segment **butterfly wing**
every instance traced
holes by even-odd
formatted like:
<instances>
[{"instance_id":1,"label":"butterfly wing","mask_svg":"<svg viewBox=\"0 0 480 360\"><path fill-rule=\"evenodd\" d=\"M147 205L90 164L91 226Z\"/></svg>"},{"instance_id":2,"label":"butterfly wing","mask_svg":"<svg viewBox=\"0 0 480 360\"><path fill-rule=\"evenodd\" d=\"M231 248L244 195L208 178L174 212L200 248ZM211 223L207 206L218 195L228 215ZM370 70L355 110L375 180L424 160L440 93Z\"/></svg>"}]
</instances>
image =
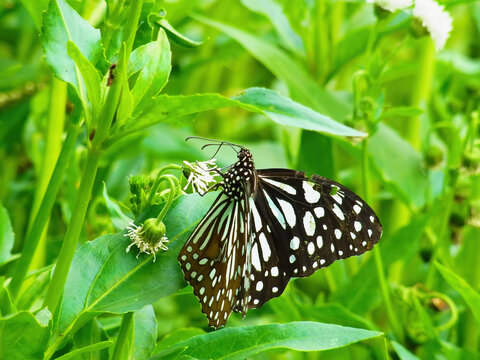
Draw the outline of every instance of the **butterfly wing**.
<instances>
[{"instance_id":1,"label":"butterfly wing","mask_svg":"<svg viewBox=\"0 0 480 360\"><path fill-rule=\"evenodd\" d=\"M222 192L216 199L212 206L197 226L180 252L178 258L186 279L193 288L195 294L200 301L203 313L207 316L210 325L216 328L225 325L235 303L242 284L246 260L246 250L249 231L249 209L245 197L238 200L228 197Z\"/></svg>"},{"instance_id":2,"label":"butterfly wing","mask_svg":"<svg viewBox=\"0 0 480 360\"><path fill-rule=\"evenodd\" d=\"M303 172L286 169L257 169L258 187L251 206L252 236L252 266L247 269L247 276L250 280L248 308L257 308L270 299L282 293L290 277L307 277L320 268L328 266L336 260L360 254L371 249L381 236L382 227L375 213L360 197L345 187L329 179L315 175L309 178ZM259 263L255 267L255 258Z\"/></svg>"}]
</instances>

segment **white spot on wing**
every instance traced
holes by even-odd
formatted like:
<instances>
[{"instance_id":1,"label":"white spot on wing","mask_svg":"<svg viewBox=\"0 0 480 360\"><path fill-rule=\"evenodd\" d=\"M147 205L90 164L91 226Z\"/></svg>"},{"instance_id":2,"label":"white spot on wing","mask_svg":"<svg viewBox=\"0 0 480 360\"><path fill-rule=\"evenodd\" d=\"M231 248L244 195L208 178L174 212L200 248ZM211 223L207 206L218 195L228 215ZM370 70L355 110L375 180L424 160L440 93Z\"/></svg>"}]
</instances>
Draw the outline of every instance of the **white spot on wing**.
<instances>
[{"instance_id":1,"label":"white spot on wing","mask_svg":"<svg viewBox=\"0 0 480 360\"><path fill-rule=\"evenodd\" d=\"M271 250L264 233L261 233L259 237L261 247L262 251L263 260L266 261L269 259L271 254Z\"/></svg>"},{"instance_id":2,"label":"white spot on wing","mask_svg":"<svg viewBox=\"0 0 480 360\"><path fill-rule=\"evenodd\" d=\"M300 241L298 237L293 237L290 242L290 247L292 250L296 250L300 247L299 246Z\"/></svg>"},{"instance_id":3,"label":"white spot on wing","mask_svg":"<svg viewBox=\"0 0 480 360\"><path fill-rule=\"evenodd\" d=\"M254 267L257 271L260 271L261 269L261 265L258 250L257 243L255 243L252 248L252 263Z\"/></svg>"},{"instance_id":4,"label":"white spot on wing","mask_svg":"<svg viewBox=\"0 0 480 360\"><path fill-rule=\"evenodd\" d=\"M320 197L320 193L317 191L315 191L313 187L309 182L305 181L302 184L302 186L305 192L305 200L310 203L315 203L319 201Z\"/></svg>"},{"instance_id":5,"label":"white spot on wing","mask_svg":"<svg viewBox=\"0 0 480 360\"><path fill-rule=\"evenodd\" d=\"M317 218L321 218L325 215L324 208L320 206L315 208L314 207L315 216L316 214Z\"/></svg>"},{"instance_id":6,"label":"white spot on wing","mask_svg":"<svg viewBox=\"0 0 480 360\"><path fill-rule=\"evenodd\" d=\"M356 203L353 207L353 210L356 211L354 212L358 214L360 213L362 208L357 204Z\"/></svg>"},{"instance_id":7,"label":"white spot on wing","mask_svg":"<svg viewBox=\"0 0 480 360\"><path fill-rule=\"evenodd\" d=\"M309 255L312 255L313 254L315 250L315 246L314 246L313 242L310 242L307 247L307 252L308 250Z\"/></svg>"},{"instance_id":8,"label":"white spot on wing","mask_svg":"<svg viewBox=\"0 0 480 360\"><path fill-rule=\"evenodd\" d=\"M342 220L346 220L345 219L343 211L339 208L337 204L334 204L333 209L333 211L338 218Z\"/></svg>"},{"instance_id":9,"label":"white spot on wing","mask_svg":"<svg viewBox=\"0 0 480 360\"><path fill-rule=\"evenodd\" d=\"M305 231L305 232L308 236L312 236L315 232L315 226L316 228L315 221L315 220L311 212L308 211L307 210L303 219L303 223Z\"/></svg>"},{"instance_id":10,"label":"white spot on wing","mask_svg":"<svg viewBox=\"0 0 480 360\"><path fill-rule=\"evenodd\" d=\"M323 240L322 236L318 236L316 240L317 246L319 249L323 247Z\"/></svg>"},{"instance_id":11,"label":"white spot on wing","mask_svg":"<svg viewBox=\"0 0 480 360\"><path fill-rule=\"evenodd\" d=\"M292 205L288 202L281 199L278 199L280 205L282 209L285 216L286 220L290 227L294 227L296 223L296 216Z\"/></svg>"},{"instance_id":12,"label":"white spot on wing","mask_svg":"<svg viewBox=\"0 0 480 360\"><path fill-rule=\"evenodd\" d=\"M359 221L355 221L354 224L355 229L357 232L361 231L362 227L362 225Z\"/></svg>"},{"instance_id":13,"label":"white spot on wing","mask_svg":"<svg viewBox=\"0 0 480 360\"><path fill-rule=\"evenodd\" d=\"M341 230L337 229L335 229L335 237L338 239L340 239L342 235L342 234Z\"/></svg>"}]
</instances>

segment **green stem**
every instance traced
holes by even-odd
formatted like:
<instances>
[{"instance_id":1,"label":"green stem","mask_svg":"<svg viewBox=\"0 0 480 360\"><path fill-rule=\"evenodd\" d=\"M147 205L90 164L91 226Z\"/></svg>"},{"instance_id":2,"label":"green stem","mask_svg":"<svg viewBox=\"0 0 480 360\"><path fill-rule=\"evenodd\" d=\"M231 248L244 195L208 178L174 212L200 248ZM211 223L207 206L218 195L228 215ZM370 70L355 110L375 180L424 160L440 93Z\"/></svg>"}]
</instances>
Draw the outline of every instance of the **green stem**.
<instances>
[{"instance_id":1,"label":"green stem","mask_svg":"<svg viewBox=\"0 0 480 360\"><path fill-rule=\"evenodd\" d=\"M161 179L164 173L169 170L180 170L184 169L180 166L173 164L171 164L161 169L157 175L157 176L150 192L149 198L148 201L151 202L156 194L157 190L158 187L162 180ZM171 179L175 181L177 186L179 186L179 181L175 176Z\"/></svg>"},{"instance_id":2,"label":"green stem","mask_svg":"<svg viewBox=\"0 0 480 360\"><path fill-rule=\"evenodd\" d=\"M133 325L133 320L134 312L128 312L123 315L122 322L115 346L114 352L111 360L130 359L129 352L130 354L130 350L128 342L129 338L131 335L131 329Z\"/></svg>"},{"instance_id":3,"label":"green stem","mask_svg":"<svg viewBox=\"0 0 480 360\"><path fill-rule=\"evenodd\" d=\"M164 207L163 207L161 212L157 218L156 223L157 227L161 223L172 203L175 198L176 193L177 185L173 180L174 176L172 175L166 174L168 175L162 175L160 179L161 180L165 179L169 184L169 197ZM178 181L176 178L174 179Z\"/></svg>"},{"instance_id":4,"label":"green stem","mask_svg":"<svg viewBox=\"0 0 480 360\"><path fill-rule=\"evenodd\" d=\"M80 126L76 120L71 125L64 143L59 157L44 196L31 227L26 236L24 248L22 252L11 281L10 288L14 300L18 294L24 279L35 253L40 239L51 212L57 194L63 180L64 175L71 157L74 151L77 137L80 131Z\"/></svg>"},{"instance_id":5,"label":"green stem","mask_svg":"<svg viewBox=\"0 0 480 360\"><path fill-rule=\"evenodd\" d=\"M46 138L46 142L40 175L38 185L35 192L34 202L32 208L28 231L30 231L34 220L49 183L62 146L62 137L64 130L64 125L66 113L67 93L67 84L60 80L54 78L52 82L50 96L50 103L48 115ZM49 221L47 220L43 231L31 265L35 268L39 268L45 265L46 251L45 237Z\"/></svg>"},{"instance_id":6,"label":"green stem","mask_svg":"<svg viewBox=\"0 0 480 360\"><path fill-rule=\"evenodd\" d=\"M89 150L85 168L77 195L74 208L72 214L60 252L58 260L44 302L43 306L48 308L53 313L57 308L58 303L62 295L69 270L74 254L78 240L84 221L94 182L98 168L99 159L101 154L99 151Z\"/></svg>"},{"instance_id":7,"label":"green stem","mask_svg":"<svg viewBox=\"0 0 480 360\"><path fill-rule=\"evenodd\" d=\"M381 293L382 300L384 304L389 322L392 330L396 338L402 343L404 342L404 337L403 332L393 308L389 292L389 288L384 271L384 267L380 247L376 246L373 250L374 262ZM363 192L364 200L368 203L370 203L370 180L368 156L368 139L365 139L362 144L362 172Z\"/></svg>"}]
</instances>

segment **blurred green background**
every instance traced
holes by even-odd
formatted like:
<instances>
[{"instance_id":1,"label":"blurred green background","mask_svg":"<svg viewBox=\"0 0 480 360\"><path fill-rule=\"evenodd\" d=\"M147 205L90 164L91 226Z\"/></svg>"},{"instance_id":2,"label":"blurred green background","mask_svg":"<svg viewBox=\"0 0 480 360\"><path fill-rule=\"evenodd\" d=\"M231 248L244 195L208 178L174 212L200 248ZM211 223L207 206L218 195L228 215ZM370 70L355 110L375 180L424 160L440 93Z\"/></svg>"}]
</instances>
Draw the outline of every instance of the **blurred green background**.
<instances>
[{"instance_id":1,"label":"blurred green background","mask_svg":"<svg viewBox=\"0 0 480 360\"><path fill-rule=\"evenodd\" d=\"M197 142L185 142L186 136L197 135L240 143L252 151L257 168L286 167L330 177L365 197L379 215L384 227L379 264L370 253L336 263L306 279L292 281L283 295L250 312L243 321L237 313L230 318L228 327L305 320L311 320L386 332L392 357L450 359L479 358L480 196L478 129L480 78L480 3L456 0L442 2L453 18L453 29L444 49L437 52L430 37L411 16L411 10L390 14L362 1L292 0L172 0L164 1L145 1L134 47L152 40L147 14L164 8L168 21L184 39L171 34L172 72L162 94L177 95L212 93L233 96L250 87L270 88L339 122L369 133L368 140L334 137L276 124L265 116L230 107L206 112L174 124L158 124L118 141L102 155L82 235L81 243L115 231L102 195L104 181L110 197L126 205L121 208L128 213L129 192L128 177L137 174L155 175L161 166L211 158L212 150L201 151ZM0 203L7 209L15 235L14 253L21 252L26 231L39 206L63 140L64 122L52 112L64 107L67 125L73 110L71 102L51 95L66 85L55 78L45 61L40 40L41 14L49 1L0 1ZM51 215L48 229L35 255L32 271L55 263L72 210L86 155L86 133L81 133ZM160 342L167 335L184 331L186 337L209 330L198 302L189 288L154 303ZM295 359L383 357L382 340L371 341L321 353L300 353L275 349L250 358ZM96 28L105 29L106 4L101 0L69 1L70 5ZM224 149L217 156L221 166L235 162L235 153ZM391 308L386 307L378 274L385 274ZM117 327L121 319L117 317L100 317L105 330ZM36 280L40 299L49 279L45 276ZM0 273L8 277L12 271L8 262L0 266ZM38 298L24 309L39 310ZM114 54L106 54L107 60L115 62Z\"/></svg>"}]
</instances>

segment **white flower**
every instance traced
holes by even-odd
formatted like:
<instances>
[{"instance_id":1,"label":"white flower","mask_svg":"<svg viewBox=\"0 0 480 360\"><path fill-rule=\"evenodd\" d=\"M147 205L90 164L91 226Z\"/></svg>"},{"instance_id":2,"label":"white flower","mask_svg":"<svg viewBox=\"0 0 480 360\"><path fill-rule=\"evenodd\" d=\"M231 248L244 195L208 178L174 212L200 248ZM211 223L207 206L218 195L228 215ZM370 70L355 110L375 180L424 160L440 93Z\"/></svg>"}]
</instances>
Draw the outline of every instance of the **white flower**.
<instances>
[{"instance_id":1,"label":"white flower","mask_svg":"<svg viewBox=\"0 0 480 360\"><path fill-rule=\"evenodd\" d=\"M374 3L382 8L391 12L394 12L408 7L412 5L413 0L367 0L368 3Z\"/></svg>"},{"instance_id":2,"label":"white flower","mask_svg":"<svg viewBox=\"0 0 480 360\"><path fill-rule=\"evenodd\" d=\"M423 26L427 29L434 42L437 51L443 48L447 39L452 29L452 19L449 13L443 9L445 8L433 0L416 0L413 12L413 16L421 21Z\"/></svg>"},{"instance_id":3,"label":"white flower","mask_svg":"<svg viewBox=\"0 0 480 360\"><path fill-rule=\"evenodd\" d=\"M210 188L211 185L219 181L215 178L219 176L216 164L216 159L210 159L212 160L201 162L196 162L196 164L192 164L186 161L183 162L188 170L189 174L187 184L184 188L184 191L191 183L194 190L195 191L202 195L206 193Z\"/></svg>"},{"instance_id":4,"label":"white flower","mask_svg":"<svg viewBox=\"0 0 480 360\"><path fill-rule=\"evenodd\" d=\"M142 253L153 254L154 258L154 263L156 260L156 254L160 249L164 250L168 250L168 247L166 245L168 242L168 238L165 236L151 236L147 239L149 233L146 233L143 228L143 226L137 226L132 223L127 227L128 233L123 235L129 237L132 242L126 249L126 252L129 252L130 248L135 244L139 250L137 257Z\"/></svg>"}]
</instances>

